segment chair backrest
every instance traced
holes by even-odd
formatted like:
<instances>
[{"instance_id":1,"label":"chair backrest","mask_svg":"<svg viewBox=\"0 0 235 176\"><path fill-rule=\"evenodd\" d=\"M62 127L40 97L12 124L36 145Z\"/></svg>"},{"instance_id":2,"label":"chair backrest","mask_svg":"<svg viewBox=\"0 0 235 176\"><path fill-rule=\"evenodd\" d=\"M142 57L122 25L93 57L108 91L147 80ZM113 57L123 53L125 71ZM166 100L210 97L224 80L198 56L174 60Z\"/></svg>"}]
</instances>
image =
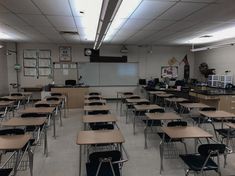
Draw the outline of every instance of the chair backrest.
<instances>
[{"instance_id":1,"label":"chair backrest","mask_svg":"<svg viewBox=\"0 0 235 176\"><path fill-rule=\"evenodd\" d=\"M198 149L198 153L203 156L207 157L208 155L213 156L217 156L219 154L223 154L225 153L226 145L224 144L203 144L199 146Z\"/></svg>"},{"instance_id":2,"label":"chair backrest","mask_svg":"<svg viewBox=\"0 0 235 176\"><path fill-rule=\"evenodd\" d=\"M89 115L93 115L104 114L109 114L109 111L103 110L98 110L96 111L92 111L88 112Z\"/></svg>"},{"instance_id":3,"label":"chair backrest","mask_svg":"<svg viewBox=\"0 0 235 176\"><path fill-rule=\"evenodd\" d=\"M103 105L103 103L101 102L93 102L89 103L90 106Z\"/></svg>"},{"instance_id":4,"label":"chair backrest","mask_svg":"<svg viewBox=\"0 0 235 176\"><path fill-rule=\"evenodd\" d=\"M96 92L90 92L89 95L100 95L100 93Z\"/></svg>"},{"instance_id":5,"label":"chair backrest","mask_svg":"<svg viewBox=\"0 0 235 176\"><path fill-rule=\"evenodd\" d=\"M149 105L151 103L149 102L145 101L147 102L144 101L142 102L138 102L137 105Z\"/></svg>"},{"instance_id":6,"label":"chair backrest","mask_svg":"<svg viewBox=\"0 0 235 176\"><path fill-rule=\"evenodd\" d=\"M95 152L89 155L89 161L92 163L99 163L101 159L105 159L105 158L109 159L110 158L112 162L118 161L121 160L121 152L117 150L112 150L114 151L107 151L99 152Z\"/></svg>"},{"instance_id":7,"label":"chair backrest","mask_svg":"<svg viewBox=\"0 0 235 176\"><path fill-rule=\"evenodd\" d=\"M91 129L94 130L113 130L114 129L114 125L112 124L97 123L93 125L91 125Z\"/></svg>"},{"instance_id":8,"label":"chair backrest","mask_svg":"<svg viewBox=\"0 0 235 176\"><path fill-rule=\"evenodd\" d=\"M98 97L89 97L88 100L100 100L101 98L97 96Z\"/></svg>"},{"instance_id":9,"label":"chair backrest","mask_svg":"<svg viewBox=\"0 0 235 176\"><path fill-rule=\"evenodd\" d=\"M140 99L140 96L132 96L130 97L128 98L130 99Z\"/></svg>"},{"instance_id":10,"label":"chair backrest","mask_svg":"<svg viewBox=\"0 0 235 176\"><path fill-rule=\"evenodd\" d=\"M62 93L55 93L51 92L51 96L62 96Z\"/></svg>"},{"instance_id":11,"label":"chair backrest","mask_svg":"<svg viewBox=\"0 0 235 176\"><path fill-rule=\"evenodd\" d=\"M204 107L206 108L202 108L201 111L216 111L216 108L214 107Z\"/></svg>"},{"instance_id":12,"label":"chair backrest","mask_svg":"<svg viewBox=\"0 0 235 176\"><path fill-rule=\"evenodd\" d=\"M73 86L76 85L76 80L66 80L65 83L65 85L69 85Z\"/></svg>"},{"instance_id":13,"label":"chair backrest","mask_svg":"<svg viewBox=\"0 0 235 176\"><path fill-rule=\"evenodd\" d=\"M48 104L35 104L35 107L50 107L50 105Z\"/></svg>"},{"instance_id":14,"label":"chair backrest","mask_svg":"<svg viewBox=\"0 0 235 176\"><path fill-rule=\"evenodd\" d=\"M0 101L10 101L10 99L6 98L0 98Z\"/></svg>"},{"instance_id":15,"label":"chair backrest","mask_svg":"<svg viewBox=\"0 0 235 176\"><path fill-rule=\"evenodd\" d=\"M23 129L17 128L13 128L11 129L1 129L0 131L0 135L21 135L25 134L25 131Z\"/></svg>"},{"instance_id":16,"label":"chair backrest","mask_svg":"<svg viewBox=\"0 0 235 176\"><path fill-rule=\"evenodd\" d=\"M23 118L32 117L45 117L45 114L35 113L25 113L21 114L22 119Z\"/></svg>"},{"instance_id":17,"label":"chair backrest","mask_svg":"<svg viewBox=\"0 0 235 176\"><path fill-rule=\"evenodd\" d=\"M153 109L149 110L149 113L164 113L165 111L163 108L161 109Z\"/></svg>"},{"instance_id":18,"label":"chair backrest","mask_svg":"<svg viewBox=\"0 0 235 176\"><path fill-rule=\"evenodd\" d=\"M181 126L184 127L182 126L187 126L187 122L185 121L172 121L168 123L167 126L170 127Z\"/></svg>"},{"instance_id":19,"label":"chair backrest","mask_svg":"<svg viewBox=\"0 0 235 176\"><path fill-rule=\"evenodd\" d=\"M48 101L59 101L59 98L57 97L49 97L45 99Z\"/></svg>"},{"instance_id":20,"label":"chair backrest","mask_svg":"<svg viewBox=\"0 0 235 176\"><path fill-rule=\"evenodd\" d=\"M11 96L23 96L23 94L21 93L11 93Z\"/></svg>"},{"instance_id":21,"label":"chair backrest","mask_svg":"<svg viewBox=\"0 0 235 176\"><path fill-rule=\"evenodd\" d=\"M123 95L133 95L133 92L124 92Z\"/></svg>"}]
</instances>

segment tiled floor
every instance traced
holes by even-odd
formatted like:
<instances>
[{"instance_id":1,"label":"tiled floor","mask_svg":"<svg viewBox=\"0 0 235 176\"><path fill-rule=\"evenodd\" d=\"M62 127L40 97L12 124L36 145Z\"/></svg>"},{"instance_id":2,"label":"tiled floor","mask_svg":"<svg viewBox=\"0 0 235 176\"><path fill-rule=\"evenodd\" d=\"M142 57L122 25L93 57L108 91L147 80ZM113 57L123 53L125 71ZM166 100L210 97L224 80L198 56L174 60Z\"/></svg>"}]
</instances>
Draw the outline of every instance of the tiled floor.
<instances>
[{"instance_id":1,"label":"tiled floor","mask_svg":"<svg viewBox=\"0 0 235 176\"><path fill-rule=\"evenodd\" d=\"M76 144L76 136L82 125L80 120L83 113L83 111L76 109L72 109L74 110L69 110L68 118L63 119L63 127L59 127L59 122L57 121L58 124L57 129L57 137L55 140L52 136L52 129L49 130L48 134L49 152L49 156L46 158L43 154L42 146L37 147L35 151L34 170L34 176L78 176L78 168L79 148ZM129 161L124 165L123 170L123 176L153 176L160 175L159 172L160 165L159 148L158 148L160 140L156 134L151 134L149 137L149 148L144 150L144 144L143 125L139 124L138 123L136 131L137 131L136 135L133 135L132 127L132 123L130 121L127 125L125 122L125 117L119 115L119 111L116 111L116 104L110 103L113 108L112 113L117 114L118 118L118 124L124 136L126 141L124 145L129 155ZM180 176L184 175L184 168L182 162L178 159L169 159L164 161L164 171L162 175L169 176ZM235 154L228 155L228 164L226 168L222 170L222 175L230 176L235 175ZM24 176L29 175L29 171L24 172L19 172L19 176ZM193 141L187 141L191 151L193 147L191 146ZM216 173L212 172L207 175L217 175ZM83 163L83 170L85 168L84 161ZM86 175L84 171L83 171L83 175Z\"/></svg>"}]
</instances>

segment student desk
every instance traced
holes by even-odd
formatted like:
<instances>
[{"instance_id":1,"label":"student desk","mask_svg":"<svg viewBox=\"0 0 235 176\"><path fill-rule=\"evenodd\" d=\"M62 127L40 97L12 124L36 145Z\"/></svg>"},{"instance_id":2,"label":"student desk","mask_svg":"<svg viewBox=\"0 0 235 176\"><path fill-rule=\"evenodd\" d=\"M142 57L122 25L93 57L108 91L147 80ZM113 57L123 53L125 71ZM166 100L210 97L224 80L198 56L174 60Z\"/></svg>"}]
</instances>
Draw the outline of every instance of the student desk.
<instances>
[{"instance_id":1,"label":"student desk","mask_svg":"<svg viewBox=\"0 0 235 176\"><path fill-rule=\"evenodd\" d=\"M168 98L174 96L174 94L164 93L159 93L155 94L156 96L156 105L159 101L159 104L161 104L161 99L164 106L165 102L165 98Z\"/></svg>"},{"instance_id":2,"label":"student desk","mask_svg":"<svg viewBox=\"0 0 235 176\"><path fill-rule=\"evenodd\" d=\"M62 115L60 107L62 106L62 100L57 100L59 101L53 100L47 100L49 101L45 100L43 100L36 102L35 105L40 104L47 104L51 106L51 107L55 107L56 109L56 115L59 110L60 118L60 126L62 126L62 116L61 118ZM64 119L65 117L65 110L64 112Z\"/></svg>"},{"instance_id":3,"label":"student desk","mask_svg":"<svg viewBox=\"0 0 235 176\"><path fill-rule=\"evenodd\" d=\"M9 107L13 107L14 105L14 101L0 101L0 108L5 108L4 115L5 116L7 114L8 110ZM13 115L14 117L14 108L12 108Z\"/></svg>"},{"instance_id":4,"label":"student desk","mask_svg":"<svg viewBox=\"0 0 235 176\"><path fill-rule=\"evenodd\" d=\"M103 144L113 144L115 143L120 145L120 149L122 153L122 143L126 142L122 134L119 130L98 130L96 131L81 131L79 132L77 137L76 144L79 145L80 149L79 150L79 176L81 176L82 155L82 146L88 145Z\"/></svg>"},{"instance_id":5,"label":"student desk","mask_svg":"<svg viewBox=\"0 0 235 176\"><path fill-rule=\"evenodd\" d=\"M173 112L166 112L164 113L146 113L146 126L144 130L145 144L145 148L147 148L147 139L148 125L148 121L155 120L165 121L172 120L178 120L183 118L177 114Z\"/></svg>"},{"instance_id":6,"label":"student desk","mask_svg":"<svg viewBox=\"0 0 235 176\"><path fill-rule=\"evenodd\" d=\"M135 136L135 125L136 121L135 123L136 119L136 116L139 116L140 113L143 112L156 109L163 109L163 108L159 106L154 104L149 104L151 105L134 105L134 110L135 112L139 112L139 114L135 113L133 121L133 133Z\"/></svg>"},{"instance_id":7,"label":"student desk","mask_svg":"<svg viewBox=\"0 0 235 176\"><path fill-rule=\"evenodd\" d=\"M180 103L184 101L187 101L189 99L181 98L174 97L170 98L165 98L165 101L169 102L169 107L173 106L172 105L172 104L176 106L177 106L177 103Z\"/></svg>"},{"instance_id":8,"label":"student desk","mask_svg":"<svg viewBox=\"0 0 235 176\"><path fill-rule=\"evenodd\" d=\"M183 108L180 113L183 113L184 109L188 109L190 111L192 109L199 109L197 110L204 108L211 107L207 105L202 103L180 103L180 104Z\"/></svg>"},{"instance_id":9,"label":"student desk","mask_svg":"<svg viewBox=\"0 0 235 176\"><path fill-rule=\"evenodd\" d=\"M66 110L69 106L68 107L68 103L66 95L61 95L59 96L48 96L44 97L44 101L45 100L48 98L54 97L59 99L63 102L62 103L61 105L64 110L64 116L66 119ZM51 101L50 99L49 101Z\"/></svg>"},{"instance_id":10,"label":"student desk","mask_svg":"<svg viewBox=\"0 0 235 176\"><path fill-rule=\"evenodd\" d=\"M106 104L106 100L103 99L99 100L89 100L85 99L84 102L85 105L89 105L89 103L99 103Z\"/></svg>"},{"instance_id":11,"label":"student desk","mask_svg":"<svg viewBox=\"0 0 235 176\"><path fill-rule=\"evenodd\" d=\"M123 105L124 104L125 104L127 99L131 99L131 97L135 97L138 96L138 97L140 96L136 94L128 95L121 94L121 99L120 112L121 115L122 111L123 107L122 109Z\"/></svg>"},{"instance_id":12,"label":"student desk","mask_svg":"<svg viewBox=\"0 0 235 176\"><path fill-rule=\"evenodd\" d=\"M111 109L111 107L107 105L96 105L94 106L84 106L84 113L86 114L91 111L110 111Z\"/></svg>"},{"instance_id":13,"label":"student desk","mask_svg":"<svg viewBox=\"0 0 235 176\"><path fill-rule=\"evenodd\" d=\"M86 124L93 123L108 122L115 123L116 125L117 120L116 116L112 115L113 114L102 115L98 114L100 115L85 115L82 117L82 121L84 124L84 130L86 130ZM116 126L118 127L117 124Z\"/></svg>"},{"instance_id":14,"label":"student desk","mask_svg":"<svg viewBox=\"0 0 235 176\"><path fill-rule=\"evenodd\" d=\"M118 109L118 101L119 97L121 101L122 101L125 95L123 94L128 93L133 93L132 96L133 94L134 96L134 92L124 91L117 91L117 98L116 109ZM130 95L129 94L129 96L130 96ZM122 105L122 102L121 103ZM121 107L120 106L120 108L121 108Z\"/></svg>"},{"instance_id":15,"label":"student desk","mask_svg":"<svg viewBox=\"0 0 235 176\"><path fill-rule=\"evenodd\" d=\"M0 150L15 150L17 154L15 165L13 169L14 169L14 176L17 174L17 169L19 165L19 163L21 159L19 155L20 150L28 143L31 137L31 135L27 134L23 135L8 135L0 136ZM29 143L26 149L27 151L28 149L29 160L30 164L29 162L30 172L31 176L33 175L33 154L29 148L30 148Z\"/></svg>"},{"instance_id":16,"label":"student desk","mask_svg":"<svg viewBox=\"0 0 235 176\"><path fill-rule=\"evenodd\" d=\"M126 124L127 122L128 114L129 110L128 106L131 105L132 105L143 102L149 102L149 100L145 99L140 98L142 99L128 99L130 98L126 99Z\"/></svg>"},{"instance_id":17,"label":"student desk","mask_svg":"<svg viewBox=\"0 0 235 176\"><path fill-rule=\"evenodd\" d=\"M229 112L218 110L216 111L199 111L200 114L206 117L213 119L217 119L222 121L221 126L223 129L223 122L227 119L231 119L235 117L235 114Z\"/></svg>"},{"instance_id":18,"label":"student desk","mask_svg":"<svg viewBox=\"0 0 235 176\"><path fill-rule=\"evenodd\" d=\"M38 118L32 117L28 117L26 118L12 118L6 121L1 123L2 126L9 127L13 127L30 126L34 126L38 127L47 123L47 117L36 117ZM47 127L44 126L44 153L46 156L46 157L48 156L48 152L47 137Z\"/></svg>"},{"instance_id":19,"label":"student desk","mask_svg":"<svg viewBox=\"0 0 235 176\"><path fill-rule=\"evenodd\" d=\"M55 107L36 107L38 108L34 107L29 107L25 109L20 111L21 114L26 113L35 113L44 114L50 117L51 115L53 119L53 137L56 138L56 131L55 116L54 118L53 113L55 109Z\"/></svg>"},{"instance_id":20,"label":"student desk","mask_svg":"<svg viewBox=\"0 0 235 176\"><path fill-rule=\"evenodd\" d=\"M167 92L163 91L147 91L149 96L149 100L154 103L155 102L156 104L156 95L159 94L164 94Z\"/></svg>"},{"instance_id":21,"label":"student desk","mask_svg":"<svg viewBox=\"0 0 235 176\"><path fill-rule=\"evenodd\" d=\"M26 100L26 96L14 96L8 95L10 96L5 96L1 98L6 98L12 101L18 102L19 105L20 103L20 101ZM25 102L24 104L24 109L25 107Z\"/></svg>"},{"instance_id":22,"label":"student desk","mask_svg":"<svg viewBox=\"0 0 235 176\"><path fill-rule=\"evenodd\" d=\"M213 138L213 135L210 134L202 129L198 127L193 126L187 126L185 127L162 127L161 130L171 138L174 139L195 139L195 152L196 150L197 144L197 140L200 138ZM163 139L161 143L160 144L160 155L161 159L160 166L160 174L162 173L163 169L163 158L165 135L163 135Z\"/></svg>"}]
</instances>

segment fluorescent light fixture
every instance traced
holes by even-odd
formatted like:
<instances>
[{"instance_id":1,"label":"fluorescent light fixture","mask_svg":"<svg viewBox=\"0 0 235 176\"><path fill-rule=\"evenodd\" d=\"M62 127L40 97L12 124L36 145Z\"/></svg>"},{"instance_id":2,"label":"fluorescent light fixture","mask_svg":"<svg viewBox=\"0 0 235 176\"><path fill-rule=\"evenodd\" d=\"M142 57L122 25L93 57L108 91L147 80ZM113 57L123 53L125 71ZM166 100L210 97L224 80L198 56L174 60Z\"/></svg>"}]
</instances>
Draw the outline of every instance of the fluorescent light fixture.
<instances>
[{"instance_id":1,"label":"fluorescent light fixture","mask_svg":"<svg viewBox=\"0 0 235 176\"><path fill-rule=\"evenodd\" d=\"M8 35L2 32L0 32L0 39L5 40L10 39L12 38Z\"/></svg>"},{"instance_id":2,"label":"fluorescent light fixture","mask_svg":"<svg viewBox=\"0 0 235 176\"><path fill-rule=\"evenodd\" d=\"M4 47L4 46L0 44L0 49Z\"/></svg>"},{"instance_id":3,"label":"fluorescent light fixture","mask_svg":"<svg viewBox=\"0 0 235 176\"><path fill-rule=\"evenodd\" d=\"M235 38L235 27L230 27L232 28L229 28L222 30L212 33L208 33L202 36L194 38L193 39L188 41L187 43L197 44L201 44L215 42L220 41L226 39Z\"/></svg>"},{"instance_id":4,"label":"fluorescent light fixture","mask_svg":"<svg viewBox=\"0 0 235 176\"><path fill-rule=\"evenodd\" d=\"M84 34L83 38L88 41L94 41L95 39L96 32L101 11L101 8L103 0L74 0L75 8L77 12L77 14L80 14L79 19L81 24L81 28L80 28Z\"/></svg>"},{"instance_id":5,"label":"fluorescent light fixture","mask_svg":"<svg viewBox=\"0 0 235 176\"><path fill-rule=\"evenodd\" d=\"M225 44L221 44L209 46L198 48L193 48L192 47L191 52L195 52L208 50L213 49L224 47L230 46L234 46L235 44L235 43L227 43Z\"/></svg>"},{"instance_id":6,"label":"fluorescent light fixture","mask_svg":"<svg viewBox=\"0 0 235 176\"><path fill-rule=\"evenodd\" d=\"M122 0L122 2L116 14L113 18L114 18L109 29L105 38L104 41L108 41L111 40L114 35L117 31L126 21L136 9L140 4L143 1L141 0Z\"/></svg>"}]
</instances>

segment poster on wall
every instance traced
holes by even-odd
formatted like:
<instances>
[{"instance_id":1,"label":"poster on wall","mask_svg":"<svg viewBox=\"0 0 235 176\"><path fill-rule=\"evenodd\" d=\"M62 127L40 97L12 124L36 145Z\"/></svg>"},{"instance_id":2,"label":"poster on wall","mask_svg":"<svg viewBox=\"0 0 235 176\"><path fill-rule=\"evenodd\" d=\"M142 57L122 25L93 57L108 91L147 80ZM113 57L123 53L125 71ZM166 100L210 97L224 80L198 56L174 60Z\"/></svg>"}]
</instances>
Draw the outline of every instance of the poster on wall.
<instances>
[{"instance_id":1,"label":"poster on wall","mask_svg":"<svg viewBox=\"0 0 235 176\"><path fill-rule=\"evenodd\" d=\"M161 77L164 78L177 78L178 76L178 67L176 66L162 66L161 69Z\"/></svg>"},{"instance_id":2,"label":"poster on wall","mask_svg":"<svg viewBox=\"0 0 235 176\"><path fill-rule=\"evenodd\" d=\"M71 62L72 60L72 47L66 46L60 46L59 49L59 58L61 62Z\"/></svg>"}]
</instances>

